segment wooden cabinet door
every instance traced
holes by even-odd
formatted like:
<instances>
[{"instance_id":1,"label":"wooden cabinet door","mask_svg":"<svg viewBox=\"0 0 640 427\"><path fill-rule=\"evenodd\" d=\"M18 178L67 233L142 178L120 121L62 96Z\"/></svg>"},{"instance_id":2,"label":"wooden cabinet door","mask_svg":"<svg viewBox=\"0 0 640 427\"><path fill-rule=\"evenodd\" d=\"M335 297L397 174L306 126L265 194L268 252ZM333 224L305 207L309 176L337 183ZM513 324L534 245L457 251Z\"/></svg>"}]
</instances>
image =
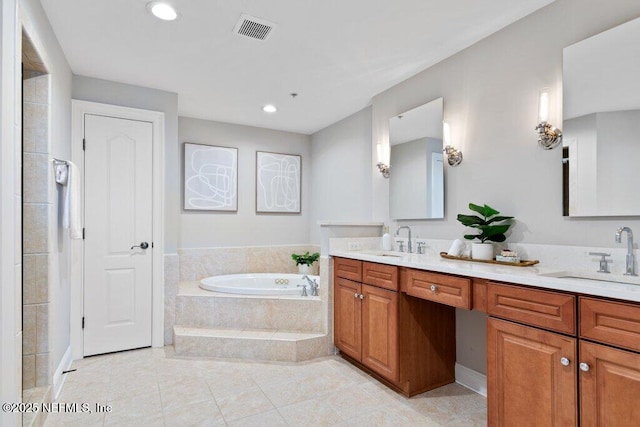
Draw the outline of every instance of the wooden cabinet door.
<instances>
[{"instance_id":1,"label":"wooden cabinet door","mask_svg":"<svg viewBox=\"0 0 640 427\"><path fill-rule=\"evenodd\" d=\"M487 326L488 398L488 418L490 426L577 426L577 340L566 336L489 317ZM563 365L562 358L566 358L567 366Z\"/></svg>"},{"instance_id":2,"label":"wooden cabinet door","mask_svg":"<svg viewBox=\"0 0 640 427\"><path fill-rule=\"evenodd\" d=\"M362 293L365 297L362 301L362 314L363 318L362 325L362 363L389 380L398 381L398 293L367 285L362 285Z\"/></svg>"},{"instance_id":3,"label":"wooden cabinet door","mask_svg":"<svg viewBox=\"0 0 640 427\"><path fill-rule=\"evenodd\" d=\"M580 362L586 364L585 370L580 369L581 404L581 426L614 426L619 427L640 425L640 354L633 353L583 341L580 341Z\"/></svg>"},{"instance_id":4,"label":"wooden cabinet door","mask_svg":"<svg viewBox=\"0 0 640 427\"><path fill-rule=\"evenodd\" d=\"M362 285L345 279L336 277L334 291L334 344L338 348L345 354L359 361L361 360L362 336L362 304L359 296L362 292Z\"/></svg>"}]
</instances>

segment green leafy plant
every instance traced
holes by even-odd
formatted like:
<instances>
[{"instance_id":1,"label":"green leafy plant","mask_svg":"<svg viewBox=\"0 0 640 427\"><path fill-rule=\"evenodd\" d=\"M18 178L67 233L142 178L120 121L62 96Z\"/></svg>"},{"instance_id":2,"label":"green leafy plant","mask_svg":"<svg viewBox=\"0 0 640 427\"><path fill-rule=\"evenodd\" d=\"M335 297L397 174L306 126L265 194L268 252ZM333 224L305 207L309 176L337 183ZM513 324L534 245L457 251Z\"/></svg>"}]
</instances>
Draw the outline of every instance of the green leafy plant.
<instances>
[{"instance_id":1,"label":"green leafy plant","mask_svg":"<svg viewBox=\"0 0 640 427\"><path fill-rule=\"evenodd\" d=\"M505 234L510 227L513 217L509 216L499 216L500 212L487 205L481 206L470 203L468 207L472 211L476 212L481 215L469 215L457 214L457 220L467 227L475 228L479 230L480 234L469 234L463 236L468 240L479 239L483 244L487 241L494 242L502 242L506 240Z\"/></svg>"},{"instance_id":2,"label":"green leafy plant","mask_svg":"<svg viewBox=\"0 0 640 427\"><path fill-rule=\"evenodd\" d=\"M310 266L311 265L319 259L320 255L318 252L311 254L310 254L308 250L306 253L302 254L295 254L295 253L291 255L292 259L296 262L296 265L306 265Z\"/></svg>"}]
</instances>

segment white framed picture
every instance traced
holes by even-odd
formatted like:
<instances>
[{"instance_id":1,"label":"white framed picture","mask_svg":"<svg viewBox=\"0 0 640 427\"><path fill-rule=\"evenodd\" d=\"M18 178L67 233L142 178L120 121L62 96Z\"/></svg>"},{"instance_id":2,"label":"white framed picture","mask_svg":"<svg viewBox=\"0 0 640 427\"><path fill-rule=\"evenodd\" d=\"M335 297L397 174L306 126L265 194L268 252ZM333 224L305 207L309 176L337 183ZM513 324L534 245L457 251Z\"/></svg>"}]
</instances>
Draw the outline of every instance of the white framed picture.
<instances>
[{"instance_id":1,"label":"white framed picture","mask_svg":"<svg viewBox=\"0 0 640 427\"><path fill-rule=\"evenodd\" d=\"M257 151L256 156L256 213L301 213L301 155L296 155Z\"/></svg>"},{"instance_id":2,"label":"white framed picture","mask_svg":"<svg viewBox=\"0 0 640 427\"><path fill-rule=\"evenodd\" d=\"M232 148L189 143L185 143L184 192L184 210L237 211L238 199L237 195L238 167L238 148Z\"/></svg>"}]
</instances>

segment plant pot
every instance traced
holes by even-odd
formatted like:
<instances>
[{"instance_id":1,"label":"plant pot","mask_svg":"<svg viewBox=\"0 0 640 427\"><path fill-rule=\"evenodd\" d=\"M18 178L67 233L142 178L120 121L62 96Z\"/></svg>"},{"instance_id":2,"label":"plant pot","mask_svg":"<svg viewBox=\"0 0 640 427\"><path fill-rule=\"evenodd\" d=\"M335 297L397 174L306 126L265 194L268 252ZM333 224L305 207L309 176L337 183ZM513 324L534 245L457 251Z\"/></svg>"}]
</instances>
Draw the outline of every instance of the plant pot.
<instances>
[{"instance_id":1,"label":"plant pot","mask_svg":"<svg viewBox=\"0 0 640 427\"><path fill-rule=\"evenodd\" d=\"M312 266L304 264L299 264L298 267L298 273L301 274L307 274L307 275L312 273Z\"/></svg>"},{"instance_id":2,"label":"plant pot","mask_svg":"<svg viewBox=\"0 0 640 427\"><path fill-rule=\"evenodd\" d=\"M472 243L472 253L471 255L473 259L490 260L494 259L494 247L492 243Z\"/></svg>"}]
</instances>

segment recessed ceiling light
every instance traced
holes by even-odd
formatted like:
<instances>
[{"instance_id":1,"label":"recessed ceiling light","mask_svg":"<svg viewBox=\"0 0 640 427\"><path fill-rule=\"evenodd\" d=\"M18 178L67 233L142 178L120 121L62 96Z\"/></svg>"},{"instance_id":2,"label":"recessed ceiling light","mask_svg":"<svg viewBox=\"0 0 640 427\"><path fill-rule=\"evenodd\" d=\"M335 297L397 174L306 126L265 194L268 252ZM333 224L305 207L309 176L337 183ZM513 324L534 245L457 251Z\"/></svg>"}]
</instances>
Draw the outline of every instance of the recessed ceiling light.
<instances>
[{"instance_id":1,"label":"recessed ceiling light","mask_svg":"<svg viewBox=\"0 0 640 427\"><path fill-rule=\"evenodd\" d=\"M277 109L274 105L268 104L263 107L263 111L269 113L274 113L278 110Z\"/></svg>"},{"instance_id":2,"label":"recessed ceiling light","mask_svg":"<svg viewBox=\"0 0 640 427\"><path fill-rule=\"evenodd\" d=\"M174 8L170 5L166 3L153 1L147 4L147 9L156 17L163 20L168 21L172 21L178 19L178 14Z\"/></svg>"}]
</instances>

